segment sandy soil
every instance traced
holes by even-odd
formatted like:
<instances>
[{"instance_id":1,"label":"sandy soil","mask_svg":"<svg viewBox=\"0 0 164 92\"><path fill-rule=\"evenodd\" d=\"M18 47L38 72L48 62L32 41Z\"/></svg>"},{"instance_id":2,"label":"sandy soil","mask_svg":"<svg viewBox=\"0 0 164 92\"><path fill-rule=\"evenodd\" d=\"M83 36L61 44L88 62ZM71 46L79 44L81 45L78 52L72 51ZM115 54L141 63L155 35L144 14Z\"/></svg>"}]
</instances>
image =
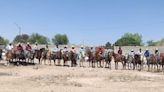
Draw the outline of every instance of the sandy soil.
<instances>
[{"instance_id":1,"label":"sandy soil","mask_svg":"<svg viewBox=\"0 0 164 92\"><path fill-rule=\"evenodd\" d=\"M24 66L15 66L11 65L7 67L2 65L0 65L0 92L164 92L164 74L160 72L160 73L141 71L142 72L135 70L136 71L130 70L121 70L121 68L118 70L113 70L115 69L110 70L105 68L100 68L76 67L72 68L70 67L52 66L46 65Z\"/></svg>"}]
</instances>

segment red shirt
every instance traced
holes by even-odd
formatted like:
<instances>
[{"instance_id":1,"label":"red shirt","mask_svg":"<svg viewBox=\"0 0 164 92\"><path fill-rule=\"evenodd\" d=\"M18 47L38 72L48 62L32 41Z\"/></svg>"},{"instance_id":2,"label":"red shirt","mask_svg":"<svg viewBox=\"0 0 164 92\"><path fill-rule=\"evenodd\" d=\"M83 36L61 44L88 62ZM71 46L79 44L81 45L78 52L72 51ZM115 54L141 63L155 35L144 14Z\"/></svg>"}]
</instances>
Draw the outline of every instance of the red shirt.
<instances>
[{"instance_id":1,"label":"red shirt","mask_svg":"<svg viewBox=\"0 0 164 92\"><path fill-rule=\"evenodd\" d=\"M118 51L118 54L122 55L122 50L120 48Z\"/></svg>"},{"instance_id":2,"label":"red shirt","mask_svg":"<svg viewBox=\"0 0 164 92\"><path fill-rule=\"evenodd\" d=\"M17 46L17 50L19 51L23 51L23 47L20 45L21 46Z\"/></svg>"},{"instance_id":3,"label":"red shirt","mask_svg":"<svg viewBox=\"0 0 164 92\"><path fill-rule=\"evenodd\" d=\"M32 49L30 45L27 45L26 48L27 51L31 51Z\"/></svg>"}]
</instances>

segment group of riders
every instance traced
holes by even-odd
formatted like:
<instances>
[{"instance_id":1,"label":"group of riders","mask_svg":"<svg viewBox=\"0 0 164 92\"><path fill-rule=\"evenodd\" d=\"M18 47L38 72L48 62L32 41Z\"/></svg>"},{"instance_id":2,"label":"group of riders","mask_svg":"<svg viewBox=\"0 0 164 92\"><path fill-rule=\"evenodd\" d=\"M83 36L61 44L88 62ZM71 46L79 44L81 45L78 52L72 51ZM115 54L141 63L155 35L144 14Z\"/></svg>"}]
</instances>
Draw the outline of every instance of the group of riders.
<instances>
[{"instance_id":1,"label":"group of riders","mask_svg":"<svg viewBox=\"0 0 164 92\"><path fill-rule=\"evenodd\" d=\"M78 48L72 45L71 48L68 48L65 44L64 48L61 49L57 44L53 49L46 45L45 48L40 48L38 47L38 43L36 42L34 46L31 46L29 42L27 44L23 45L20 43L17 44L17 46L13 46L11 42L3 51L4 52L6 52L7 59L8 61L12 59L14 59L13 53L14 55L15 53L15 59L22 60L26 60L26 58L31 59L31 60L35 58L39 59L39 64L43 59L46 63L46 60L50 60L50 62L53 58L55 64L55 61L58 60L58 62L59 66L61 61L63 58L64 64L64 66L67 61L72 61L71 64L71 66L76 66L77 64L77 62L75 61L79 60L79 64L80 66L84 66L83 62L85 61L89 61L92 65L93 66L93 63L97 62L97 65L99 62L101 67L101 61L105 59L106 63L110 64L112 59L114 58L114 61L116 65L118 62L122 62L123 66L124 66L126 62L128 62L129 57L131 57L131 63L134 64L134 62L137 64L135 61L137 61L137 59L144 62L144 60L149 61L151 61L146 63L149 64L148 63L152 62L152 63L156 64L155 61L157 61L157 63L161 61L161 54L158 48L155 49L154 53L150 53L150 52L147 48L146 51L142 51L141 47L136 53L133 49L128 53L124 55L123 56L123 51L121 47L120 46L116 54L114 50L114 49L105 48L101 47L96 47L96 48L92 46L90 47L85 47L82 45ZM154 60L154 62L152 61ZM12 58L11 57L12 55ZM141 63L140 64L141 66Z\"/></svg>"}]
</instances>

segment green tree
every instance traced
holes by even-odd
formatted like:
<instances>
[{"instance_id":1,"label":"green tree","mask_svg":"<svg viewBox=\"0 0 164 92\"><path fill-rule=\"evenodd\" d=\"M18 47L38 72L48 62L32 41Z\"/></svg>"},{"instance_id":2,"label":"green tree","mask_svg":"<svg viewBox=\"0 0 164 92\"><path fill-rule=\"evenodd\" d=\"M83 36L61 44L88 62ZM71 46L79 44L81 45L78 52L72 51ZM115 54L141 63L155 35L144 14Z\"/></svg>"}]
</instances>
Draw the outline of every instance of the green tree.
<instances>
[{"instance_id":1,"label":"green tree","mask_svg":"<svg viewBox=\"0 0 164 92\"><path fill-rule=\"evenodd\" d=\"M148 46L155 46L159 43L152 40L148 41L147 42Z\"/></svg>"},{"instance_id":2,"label":"green tree","mask_svg":"<svg viewBox=\"0 0 164 92\"><path fill-rule=\"evenodd\" d=\"M7 45L9 42L10 41L0 36L0 45Z\"/></svg>"},{"instance_id":3,"label":"green tree","mask_svg":"<svg viewBox=\"0 0 164 92\"><path fill-rule=\"evenodd\" d=\"M30 36L29 41L31 44L35 44L36 41L38 44L48 44L49 43L49 39L46 37L37 33L34 33Z\"/></svg>"},{"instance_id":4,"label":"green tree","mask_svg":"<svg viewBox=\"0 0 164 92\"><path fill-rule=\"evenodd\" d=\"M105 44L105 48L110 49L112 48L112 46L110 42L108 42Z\"/></svg>"},{"instance_id":5,"label":"green tree","mask_svg":"<svg viewBox=\"0 0 164 92\"><path fill-rule=\"evenodd\" d=\"M115 42L115 45L118 46L141 46L142 44L142 36L137 33L136 34L126 33L122 36L122 37Z\"/></svg>"},{"instance_id":6,"label":"green tree","mask_svg":"<svg viewBox=\"0 0 164 92\"><path fill-rule=\"evenodd\" d=\"M55 38L52 38L52 42L56 45L65 45L69 43L69 40L66 34L61 35L63 34L57 34L53 37Z\"/></svg>"},{"instance_id":7,"label":"green tree","mask_svg":"<svg viewBox=\"0 0 164 92\"><path fill-rule=\"evenodd\" d=\"M18 42L23 43L27 43L29 39L29 35L27 34L21 34L23 35L18 35L14 38L13 42L16 43L20 43Z\"/></svg>"}]
</instances>

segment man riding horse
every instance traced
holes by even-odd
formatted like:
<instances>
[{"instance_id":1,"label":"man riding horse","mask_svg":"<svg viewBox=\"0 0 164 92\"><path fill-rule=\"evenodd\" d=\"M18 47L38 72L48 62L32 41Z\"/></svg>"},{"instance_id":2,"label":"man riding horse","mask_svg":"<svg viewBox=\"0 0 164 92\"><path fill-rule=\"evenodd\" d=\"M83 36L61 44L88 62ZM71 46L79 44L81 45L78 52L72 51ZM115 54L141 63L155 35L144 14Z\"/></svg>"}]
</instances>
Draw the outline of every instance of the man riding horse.
<instances>
[{"instance_id":1,"label":"man riding horse","mask_svg":"<svg viewBox=\"0 0 164 92\"><path fill-rule=\"evenodd\" d=\"M19 44L18 42L18 46L16 48L16 53L15 53L16 55L16 59L21 60L25 60L25 56L23 48L20 42Z\"/></svg>"},{"instance_id":2,"label":"man riding horse","mask_svg":"<svg viewBox=\"0 0 164 92\"><path fill-rule=\"evenodd\" d=\"M67 46L64 46L64 48L62 52L62 57L64 62L64 66L69 65L65 63L68 61L69 61L69 52Z\"/></svg>"},{"instance_id":3,"label":"man riding horse","mask_svg":"<svg viewBox=\"0 0 164 92\"><path fill-rule=\"evenodd\" d=\"M53 50L53 54L54 64L57 59L58 63L57 61L58 65L61 65L62 54L61 49L60 50L57 44L56 46Z\"/></svg>"},{"instance_id":4,"label":"man riding horse","mask_svg":"<svg viewBox=\"0 0 164 92\"><path fill-rule=\"evenodd\" d=\"M76 46L72 46L71 51L71 56L70 54L71 62L71 67L77 66L77 61L76 63L77 59L77 51L75 47Z\"/></svg>"},{"instance_id":5,"label":"man riding horse","mask_svg":"<svg viewBox=\"0 0 164 92\"><path fill-rule=\"evenodd\" d=\"M25 48L25 56L27 57L28 61L34 57L32 57L33 55L32 48L30 44L28 43L30 42L28 42Z\"/></svg>"},{"instance_id":6,"label":"man riding horse","mask_svg":"<svg viewBox=\"0 0 164 92\"><path fill-rule=\"evenodd\" d=\"M85 60L85 53L84 46L80 46L82 47L79 49L78 57L79 56L80 63L80 67L84 67L83 63Z\"/></svg>"}]
</instances>

